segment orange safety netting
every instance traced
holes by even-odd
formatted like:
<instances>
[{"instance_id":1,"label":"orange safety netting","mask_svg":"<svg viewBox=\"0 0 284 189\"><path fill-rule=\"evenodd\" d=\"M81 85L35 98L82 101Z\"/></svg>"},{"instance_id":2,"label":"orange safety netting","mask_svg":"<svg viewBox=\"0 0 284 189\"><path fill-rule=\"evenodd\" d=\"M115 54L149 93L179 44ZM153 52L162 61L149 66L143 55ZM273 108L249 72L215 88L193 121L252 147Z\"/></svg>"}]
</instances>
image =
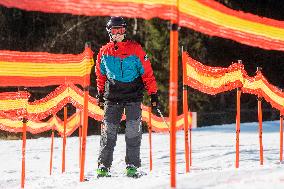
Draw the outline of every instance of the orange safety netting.
<instances>
[{"instance_id":1,"label":"orange safety netting","mask_svg":"<svg viewBox=\"0 0 284 189\"><path fill-rule=\"evenodd\" d=\"M61 136L63 136L64 128L64 121L60 120L56 115L53 117L45 122L28 120L27 125L27 131L33 134L37 134L43 132L53 129L58 131ZM5 118L0 118L0 130L2 130L10 132L22 132L22 130L23 124L21 120L13 120ZM78 112L74 114L69 118L68 118L66 126L66 136L69 136L81 125L80 112ZM152 114L152 122L151 120L152 126L152 131L159 132L164 132L169 131L169 128L163 122L162 118L156 116ZM181 116L178 116L177 125L177 130L182 130L184 126L183 115L179 115ZM147 111L147 107L143 106L142 116L142 120L148 122L149 120L149 112ZM191 119L192 117L191 113L188 114L189 125L191 125L192 121ZM169 126L169 120L170 119L166 118L166 121ZM125 119L125 116L123 116L123 119Z\"/></svg>"},{"instance_id":2,"label":"orange safety netting","mask_svg":"<svg viewBox=\"0 0 284 189\"><path fill-rule=\"evenodd\" d=\"M0 117L5 118L14 119L23 118L23 116L27 114L28 99L30 95L29 93L20 91L21 92L4 92L0 93Z\"/></svg>"},{"instance_id":3,"label":"orange safety netting","mask_svg":"<svg viewBox=\"0 0 284 189\"><path fill-rule=\"evenodd\" d=\"M268 82L259 70L256 76L252 77L249 77L244 69L243 65L239 63L235 63L227 68L215 67L206 66L197 61L193 59L185 52L183 52L183 63L186 64L186 84L198 90L208 94L214 95L218 93L227 91L232 90L236 88L241 88L243 93L248 93L256 95L262 97L274 107L282 112L284 111L284 93L279 89Z\"/></svg>"},{"instance_id":4,"label":"orange safety netting","mask_svg":"<svg viewBox=\"0 0 284 189\"><path fill-rule=\"evenodd\" d=\"M262 97L268 102L275 108L281 111L282 115L284 112L284 92L277 87L270 84L260 71L258 71L256 75L257 76L251 77L247 76L243 83L242 92L247 93L254 94L254 95Z\"/></svg>"},{"instance_id":5,"label":"orange safety netting","mask_svg":"<svg viewBox=\"0 0 284 189\"><path fill-rule=\"evenodd\" d=\"M56 124L54 122L59 119L55 117L44 123L39 121L51 115L54 115L60 110L69 102L79 110L83 111L83 91L79 89L79 88L72 84L68 84L66 85L62 85L58 87L52 92L44 98L33 102L27 102L28 98L25 96L24 102L19 95L22 92L10 94L15 96L9 96L9 99L11 100L6 100L8 96L1 95L4 98L0 98L1 105L0 108L0 115L7 115L0 120L1 127L0 129L12 132L21 132L22 122L18 120L25 115L29 121L27 125L28 131L35 133L43 132L51 129L54 124L56 125L56 129L61 133L63 130L63 125L61 122ZM96 99L90 96L89 97L88 108L88 112L89 116L97 120L101 121L103 118L103 111L97 105ZM162 118L158 117L151 113L152 119L152 130L158 132L164 131L168 131L167 125L163 122ZM72 121L75 123L67 126L67 133L73 134L71 133L75 131L78 126L78 114L72 115ZM148 107L142 105L142 120L148 121L149 115ZM179 115L177 123L177 129L183 129L183 115ZM191 124L191 112L188 116L189 124ZM168 118L165 120L169 123ZM17 111L17 114L13 113ZM125 116L122 118L125 119Z\"/></svg>"},{"instance_id":6,"label":"orange safety netting","mask_svg":"<svg viewBox=\"0 0 284 189\"><path fill-rule=\"evenodd\" d=\"M89 77L93 64L92 52L88 46L83 53L77 55L67 54L54 54L43 52L28 52L8 51L0 50L0 86L38 86L59 85L63 84L67 81L84 86L89 84Z\"/></svg>"},{"instance_id":7,"label":"orange safety netting","mask_svg":"<svg viewBox=\"0 0 284 189\"><path fill-rule=\"evenodd\" d=\"M164 122L162 118L157 116L153 114L151 114L151 118L152 130L158 132L162 132L169 131L169 127L168 129L167 125L170 125L170 120L167 116L165 119L167 126ZM184 129L184 114L177 116L176 130L180 130ZM142 120L148 122L149 120L149 112L148 110L149 108L143 105L142 108ZM189 129L191 124L192 126L192 113L190 112L188 112L188 125Z\"/></svg>"},{"instance_id":8,"label":"orange safety netting","mask_svg":"<svg viewBox=\"0 0 284 189\"><path fill-rule=\"evenodd\" d=\"M29 102L27 109L28 115L28 119L33 120L40 120L45 118L49 116L50 115L54 115L60 110L68 103L70 103L75 107L80 110L83 110L84 100L83 96L84 92L73 84L68 84L66 85L62 85L58 87L44 98L33 102ZM89 96L88 108L88 112L89 116L96 119L97 120L102 120L103 112L97 105L96 99L93 97Z\"/></svg>"},{"instance_id":9,"label":"orange safety netting","mask_svg":"<svg viewBox=\"0 0 284 189\"><path fill-rule=\"evenodd\" d=\"M60 120L56 115L45 122L28 120L27 125L27 131L33 134L36 134L47 131L52 129L57 130L60 135L63 136L64 130L64 121ZM0 118L0 130L2 130L10 132L22 132L22 130L23 124L21 120L14 120L2 118ZM66 136L70 136L80 125L80 114L81 113L77 112L67 119L66 130Z\"/></svg>"},{"instance_id":10,"label":"orange safety netting","mask_svg":"<svg viewBox=\"0 0 284 189\"><path fill-rule=\"evenodd\" d=\"M23 103L23 100L18 98L20 93L12 93L16 96L10 96L9 101L3 92L0 98L1 105L0 114L7 115L12 115L8 118L21 118L23 115L21 110L27 110L27 114L26 117L30 120L41 120L47 118L48 116L56 114L60 110L68 103L70 103L78 109L83 110L83 106L84 102L83 96L84 92L74 85L72 84L65 84L67 85L62 85L58 87L52 92L45 97L39 100L33 102ZM102 120L103 112L97 105L96 100L94 97L89 96L89 100L88 105L89 113L88 111L89 116L98 120ZM12 114L13 112L17 112L17 114ZM2 95L5 98L1 98ZM27 101L27 97L25 100Z\"/></svg>"},{"instance_id":11,"label":"orange safety netting","mask_svg":"<svg viewBox=\"0 0 284 189\"><path fill-rule=\"evenodd\" d=\"M254 46L266 49L279 50L284 51L284 22L262 17L247 13L230 9L219 3L212 0L182 0L178 1L174 0L166 0L162 1L158 0L89 0L80 1L76 0L36 0L32 1L26 0L0 0L0 4L9 7L13 7L33 11L37 11L59 13L69 13L78 15L97 16L102 16L115 15L131 17L140 17L145 19L149 19L154 17L158 17L162 19L176 21L177 19L177 9L179 13L179 22L180 26L184 26L206 34L231 39L243 44Z\"/></svg>"}]
</instances>

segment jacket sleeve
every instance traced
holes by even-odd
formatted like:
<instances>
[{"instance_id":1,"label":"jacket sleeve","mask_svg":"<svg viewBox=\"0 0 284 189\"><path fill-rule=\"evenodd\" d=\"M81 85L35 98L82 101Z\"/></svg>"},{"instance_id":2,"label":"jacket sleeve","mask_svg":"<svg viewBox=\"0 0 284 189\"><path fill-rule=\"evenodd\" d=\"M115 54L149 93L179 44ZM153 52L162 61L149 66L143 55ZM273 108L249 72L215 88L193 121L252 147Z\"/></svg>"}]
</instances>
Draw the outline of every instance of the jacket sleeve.
<instances>
[{"instance_id":1,"label":"jacket sleeve","mask_svg":"<svg viewBox=\"0 0 284 189\"><path fill-rule=\"evenodd\" d=\"M105 84L106 80L106 76L105 67L103 63L101 62L102 58L102 49L100 49L100 51L97 56L96 63L95 71L96 75L97 88L98 92L98 93L103 94L104 92Z\"/></svg>"},{"instance_id":2,"label":"jacket sleeve","mask_svg":"<svg viewBox=\"0 0 284 189\"><path fill-rule=\"evenodd\" d=\"M157 86L156 82L151 65L151 63L149 59L146 54L142 48L138 43L137 45L137 49L136 53L139 58L139 59L142 64L141 63L140 73L144 84L147 91L149 95L157 93Z\"/></svg>"}]
</instances>

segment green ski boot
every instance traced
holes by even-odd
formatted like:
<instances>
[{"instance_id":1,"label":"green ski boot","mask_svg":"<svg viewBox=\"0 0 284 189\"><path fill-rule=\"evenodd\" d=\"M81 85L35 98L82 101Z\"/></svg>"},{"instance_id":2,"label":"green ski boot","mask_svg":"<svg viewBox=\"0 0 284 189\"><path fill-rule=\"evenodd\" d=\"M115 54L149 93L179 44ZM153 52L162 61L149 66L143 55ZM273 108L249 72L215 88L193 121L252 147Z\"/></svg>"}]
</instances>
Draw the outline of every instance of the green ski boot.
<instances>
[{"instance_id":1,"label":"green ski boot","mask_svg":"<svg viewBox=\"0 0 284 189\"><path fill-rule=\"evenodd\" d=\"M126 175L127 177L138 178L139 176L139 174L136 167L133 165L127 165L126 170Z\"/></svg>"},{"instance_id":2,"label":"green ski boot","mask_svg":"<svg viewBox=\"0 0 284 189\"><path fill-rule=\"evenodd\" d=\"M109 168L107 168L101 165L102 166L98 166L100 167L96 170L97 176L97 178L104 177L111 177L111 176L109 172Z\"/></svg>"}]
</instances>

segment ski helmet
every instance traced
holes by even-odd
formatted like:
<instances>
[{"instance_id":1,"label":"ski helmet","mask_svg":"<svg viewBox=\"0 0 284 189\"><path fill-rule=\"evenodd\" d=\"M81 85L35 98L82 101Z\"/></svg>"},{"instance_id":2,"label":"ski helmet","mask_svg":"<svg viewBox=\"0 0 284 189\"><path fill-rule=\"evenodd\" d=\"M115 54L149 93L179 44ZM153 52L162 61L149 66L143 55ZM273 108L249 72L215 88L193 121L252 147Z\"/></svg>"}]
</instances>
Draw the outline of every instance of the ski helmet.
<instances>
[{"instance_id":1,"label":"ski helmet","mask_svg":"<svg viewBox=\"0 0 284 189\"><path fill-rule=\"evenodd\" d=\"M127 25L123 18L121 17L111 17L109 21L108 21L106 25L106 29L109 33L111 31L109 30L113 27L122 27L126 28L127 26Z\"/></svg>"}]
</instances>

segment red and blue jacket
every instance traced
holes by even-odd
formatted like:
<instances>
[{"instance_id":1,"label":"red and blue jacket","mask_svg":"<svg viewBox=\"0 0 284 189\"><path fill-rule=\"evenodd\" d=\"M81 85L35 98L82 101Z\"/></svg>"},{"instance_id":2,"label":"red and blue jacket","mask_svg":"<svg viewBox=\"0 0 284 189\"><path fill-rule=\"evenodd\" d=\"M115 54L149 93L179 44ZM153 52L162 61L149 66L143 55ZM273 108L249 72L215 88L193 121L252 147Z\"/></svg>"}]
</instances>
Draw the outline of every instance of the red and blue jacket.
<instances>
[{"instance_id":1,"label":"red and blue jacket","mask_svg":"<svg viewBox=\"0 0 284 189\"><path fill-rule=\"evenodd\" d=\"M104 98L108 101L115 102L131 102L142 101L144 88L146 88L149 95L157 92L157 86L156 82L150 62L146 54L143 50L141 46L136 42L128 40L124 42L110 42L103 46L101 48L97 56L96 65L97 87L99 94L104 94Z\"/></svg>"}]
</instances>

